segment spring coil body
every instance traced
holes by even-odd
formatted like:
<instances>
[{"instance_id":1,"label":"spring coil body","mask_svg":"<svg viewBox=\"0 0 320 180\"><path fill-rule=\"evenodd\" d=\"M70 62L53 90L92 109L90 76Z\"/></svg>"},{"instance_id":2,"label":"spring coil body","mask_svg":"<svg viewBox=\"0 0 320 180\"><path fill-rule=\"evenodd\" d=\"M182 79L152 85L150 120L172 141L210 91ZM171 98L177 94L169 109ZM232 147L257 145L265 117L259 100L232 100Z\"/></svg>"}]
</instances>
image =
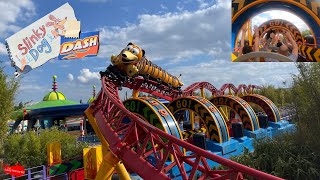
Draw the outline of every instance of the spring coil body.
<instances>
[{"instance_id":1,"label":"spring coil body","mask_svg":"<svg viewBox=\"0 0 320 180\"><path fill-rule=\"evenodd\" d=\"M166 71L154 64L152 62L145 58L144 58L140 60L136 65L139 71L139 74L143 76L148 75L153 78L157 80L161 80L161 82L166 83L164 84L170 85L175 88L177 88L183 86L183 84L178 78L178 77L172 75Z\"/></svg>"}]
</instances>

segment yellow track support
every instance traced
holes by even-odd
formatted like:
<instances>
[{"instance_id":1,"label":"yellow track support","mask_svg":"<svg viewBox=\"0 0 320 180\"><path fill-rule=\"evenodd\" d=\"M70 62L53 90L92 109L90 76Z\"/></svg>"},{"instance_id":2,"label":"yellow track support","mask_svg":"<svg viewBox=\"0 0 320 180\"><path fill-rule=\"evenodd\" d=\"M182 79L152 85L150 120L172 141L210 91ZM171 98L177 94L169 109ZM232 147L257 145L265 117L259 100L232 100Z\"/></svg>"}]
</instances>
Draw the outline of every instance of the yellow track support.
<instances>
[{"instance_id":1,"label":"yellow track support","mask_svg":"<svg viewBox=\"0 0 320 180\"><path fill-rule=\"evenodd\" d=\"M250 19L247 23L248 30L248 34L249 46L252 46L253 42L252 44L253 40L253 39L251 27L251 21Z\"/></svg>"},{"instance_id":2,"label":"yellow track support","mask_svg":"<svg viewBox=\"0 0 320 180\"><path fill-rule=\"evenodd\" d=\"M190 118L189 116L192 128L190 129L194 130L194 123L195 123L194 119L195 115L193 111L189 111L189 114Z\"/></svg>"},{"instance_id":3,"label":"yellow track support","mask_svg":"<svg viewBox=\"0 0 320 180\"><path fill-rule=\"evenodd\" d=\"M137 98L139 95L139 91L135 90L133 90L132 93L132 97Z\"/></svg>"},{"instance_id":4,"label":"yellow track support","mask_svg":"<svg viewBox=\"0 0 320 180\"><path fill-rule=\"evenodd\" d=\"M115 171L115 166L118 164L119 160L119 159L115 157L112 153L112 152L109 151L104 155L103 160L100 167L98 172L95 178L95 180L111 180L113 173L114 169Z\"/></svg>"},{"instance_id":5,"label":"yellow track support","mask_svg":"<svg viewBox=\"0 0 320 180\"><path fill-rule=\"evenodd\" d=\"M205 92L204 88L200 88L201 97L205 98Z\"/></svg>"},{"instance_id":6,"label":"yellow track support","mask_svg":"<svg viewBox=\"0 0 320 180\"><path fill-rule=\"evenodd\" d=\"M115 167L115 169L117 172L120 179L121 180L131 180L131 179L125 167L122 162L119 161Z\"/></svg>"},{"instance_id":7,"label":"yellow track support","mask_svg":"<svg viewBox=\"0 0 320 180\"><path fill-rule=\"evenodd\" d=\"M122 180L130 180L130 177L127 171L122 163L120 163L119 159L113 155L111 151L107 151L104 155L102 163L95 179L100 180L107 180L111 179L114 169L116 169L118 174L121 179ZM85 113L90 123L96 134L100 140L101 141L103 150L105 149L109 149L109 145L107 141L104 138L101 132L100 131L95 118L92 114L92 108L91 110L90 107L85 111Z\"/></svg>"}]
</instances>

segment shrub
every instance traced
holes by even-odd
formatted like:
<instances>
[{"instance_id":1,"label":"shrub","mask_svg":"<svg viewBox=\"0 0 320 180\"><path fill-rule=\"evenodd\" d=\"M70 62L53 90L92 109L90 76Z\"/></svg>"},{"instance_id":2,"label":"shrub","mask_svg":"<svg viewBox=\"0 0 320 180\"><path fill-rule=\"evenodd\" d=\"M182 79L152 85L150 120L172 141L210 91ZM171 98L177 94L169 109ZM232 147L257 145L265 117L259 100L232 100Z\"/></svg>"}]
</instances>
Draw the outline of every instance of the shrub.
<instances>
[{"instance_id":1,"label":"shrub","mask_svg":"<svg viewBox=\"0 0 320 180\"><path fill-rule=\"evenodd\" d=\"M76 141L76 137L65 132L57 130L56 127L48 130L42 130L37 136L37 133L31 131L24 134L16 134L10 135L4 140L3 147L3 152L0 158L3 158L5 163L13 165L18 162L26 168L32 167L44 164L47 164L47 144L54 142L61 142L62 160L66 160L74 158L81 157L83 148L87 147L86 143Z\"/></svg>"},{"instance_id":2,"label":"shrub","mask_svg":"<svg viewBox=\"0 0 320 180\"><path fill-rule=\"evenodd\" d=\"M292 134L288 134L278 137L277 137L272 140L262 141L255 141L254 146L256 150L252 153L246 152L242 155L231 159L247 166L263 171L267 173L287 179L317 179L320 175L320 166L318 162L320 162L320 153L313 150L310 146L303 144L298 144L297 138L300 138L297 133Z\"/></svg>"}]
</instances>

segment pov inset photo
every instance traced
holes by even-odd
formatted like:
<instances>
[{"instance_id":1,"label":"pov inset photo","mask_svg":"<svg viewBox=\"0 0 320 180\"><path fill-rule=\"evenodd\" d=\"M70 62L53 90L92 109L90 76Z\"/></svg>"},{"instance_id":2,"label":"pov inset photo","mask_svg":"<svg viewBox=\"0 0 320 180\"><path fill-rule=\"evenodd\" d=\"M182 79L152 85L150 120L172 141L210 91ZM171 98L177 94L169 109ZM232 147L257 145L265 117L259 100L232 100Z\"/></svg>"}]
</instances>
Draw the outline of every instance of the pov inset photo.
<instances>
[{"instance_id":1,"label":"pov inset photo","mask_svg":"<svg viewBox=\"0 0 320 180\"><path fill-rule=\"evenodd\" d=\"M235 62L320 62L320 0L275 0L271 1L257 0L232 0L232 61Z\"/></svg>"}]
</instances>

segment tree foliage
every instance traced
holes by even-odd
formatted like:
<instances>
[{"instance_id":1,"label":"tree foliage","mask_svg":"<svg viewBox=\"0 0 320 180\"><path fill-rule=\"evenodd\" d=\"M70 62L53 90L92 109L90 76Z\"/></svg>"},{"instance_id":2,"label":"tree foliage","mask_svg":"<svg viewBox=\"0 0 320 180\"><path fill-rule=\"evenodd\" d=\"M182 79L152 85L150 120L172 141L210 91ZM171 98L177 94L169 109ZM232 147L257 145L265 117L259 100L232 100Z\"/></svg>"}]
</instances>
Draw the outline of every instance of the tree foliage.
<instances>
[{"instance_id":1,"label":"tree foliage","mask_svg":"<svg viewBox=\"0 0 320 180\"><path fill-rule=\"evenodd\" d=\"M294 104L297 114L295 120L296 120L297 130L294 134L286 135L276 138L271 141L255 143L255 149L254 153L246 153L243 155L238 157L234 157L234 160L259 170L279 176L288 179L319 179L320 175L320 142L318 138L320 137L320 113L319 109L320 105L320 63L298 63L297 66L299 74L293 77L293 82L292 87L285 90L284 98L286 103ZM279 88L275 88L271 86L267 86L261 90L261 94L265 95L277 104L279 104L279 92L284 89Z\"/></svg>"},{"instance_id":2,"label":"tree foliage","mask_svg":"<svg viewBox=\"0 0 320 180\"><path fill-rule=\"evenodd\" d=\"M307 144L313 148L316 152L320 152L320 143L318 138L320 137L320 113L319 109L320 105L320 63L313 63L309 64L305 63L298 63L297 66L299 71L299 75L293 77L294 84L292 90L292 97L293 95L292 101L296 107L297 115L297 123L301 137L301 144Z\"/></svg>"},{"instance_id":3,"label":"tree foliage","mask_svg":"<svg viewBox=\"0 0 320 180\"><path fill-rule=\"evenodd\" d=\"M277 107L280 107L285 106L291 103L291 90L288 88L276 88L275 86L271 85L265 85L258 91L257 92L257 93L262 95L270 99L271 101L275 103Z\"/></svg>"},{"instance_id":4,"label":"tree foliage","mask_svg":"<svg viewBox=\"0 0 320 180\"><path fill-rule=\"evenodd\" d=\"M0 145L1 147L1 143L7 132L7 121L10 120L10 115L12 114L14 105L14 99L18 86L18 81L13 78L9 78L5 73L3 69L3 67L0 67L0 115Z\"/></svg>"},{"instance_id":5,"label":"tree foliage","mask_svg":"<svg viewBox=\"0 0 320 180\"><path fill-rule=\"evenodd\" d=\"M3 147L3 152L0 156L0 159L3 158L5 163L13 165L18 162L26 168L37 166L42 164L47 165L47 144L54 142L59 142L61 145L62 160L68 160L77 157L81 157L82 155L83 148L87 147L87 144L76 140L76 137L65 132L59 130L55 128L50 129L41 131L39 135L32 131L28 132L24 134L13 134L8 136L4 141Z\"/></svg>"},{"instance_id":6,"label":"tree foliage","mask_svg":"<svg viewBox=\"0 0 320 180\"><path fill-rule=\"evenodd\" d=\"M300 138L298 133L293 134L280 136L272 140L262 141L256 141L254 145L255 149L253 153L246 152L241 156L231 158L240 163L268 173L280 177L287 179L316 179L320 177L319 164L320 156L309 146L304 146L298 143L297 139Z\"/></svg>"},{"instance_id":7,"label":"tree foliage","mask_svg":"<svg viewBox=\"0 0 320 180\"><path fill-rule=\"evenodd\" d=\"M312 35L312 34L311 30L307 29L307 30L302 31L302 33L301 33L303 37L308 35Z\"/></svg>"},{"instance_id":8,"label":"tree foliage","mask_svg":"<svg viewBox=\"0 0 320 180\"><path fill-rule=\"evenodd\" d=\"M204 98L209 100L212 99L212 96L210 92L206 91L204 93L205 98L204 96ZM197 91L193 93L193 96L201 96L201 92L199 91Z\"/></svg>"}]
</instances>

